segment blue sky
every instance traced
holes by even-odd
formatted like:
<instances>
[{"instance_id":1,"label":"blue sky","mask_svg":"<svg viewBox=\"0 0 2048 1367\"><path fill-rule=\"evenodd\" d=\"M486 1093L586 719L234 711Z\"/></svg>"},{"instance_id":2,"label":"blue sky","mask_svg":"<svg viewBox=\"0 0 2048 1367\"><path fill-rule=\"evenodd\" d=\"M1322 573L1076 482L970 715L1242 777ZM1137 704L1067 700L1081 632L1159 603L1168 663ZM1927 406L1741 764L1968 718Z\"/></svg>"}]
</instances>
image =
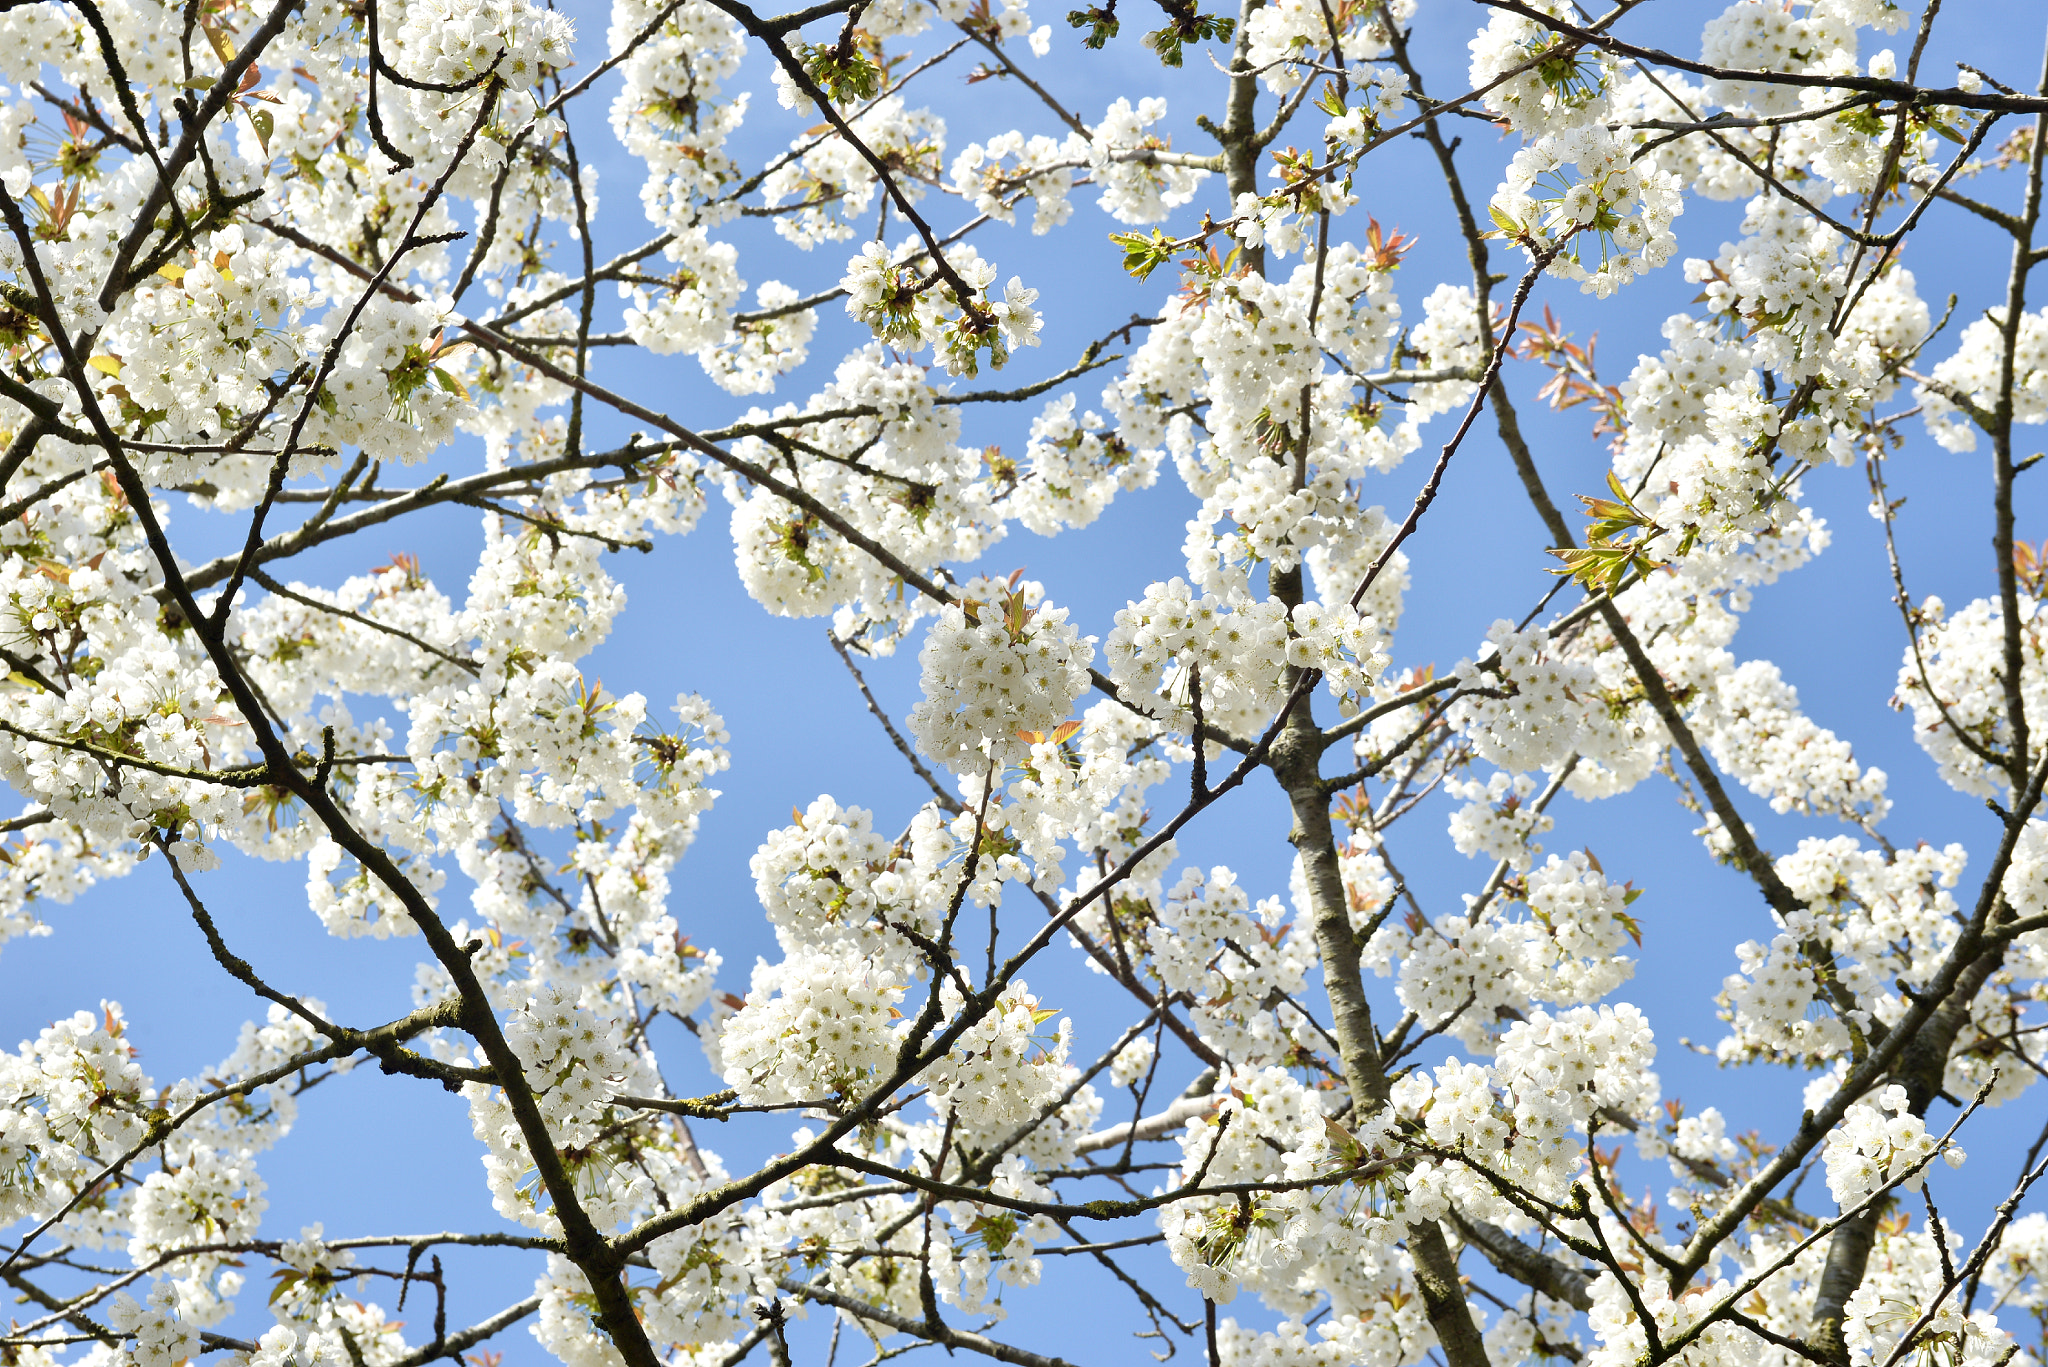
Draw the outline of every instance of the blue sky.
<instances>
[{"instance_id":1,"label":"blue sky","mask_svg":"<svg viewBox=\"0 0 2048 1367\"><path fill-rule=\"evenodd\" d=\"M612 559L631 605L585 671L661 704L680 690L703 693L726 717L734 766L676 878L672 908L686 933L725 955L724 988L742 990L755 955L775 952L746 865L762 834L821 792L876 810L878 827L899 827L924 794L868 717L816 622L770 618L747 599L734 573L722 502L692 536ZM1967 842L1980 868L1995 838L1993 817L1937 782L1889 699L1903 642L1861 471L1821 470L1805 486L1835 538L1819 560L1757 597L1734 651L1778 661L1813 715L1891 776L1893 841ZM1591 845L1613 875L1637 882L1646 944L1636 979L1616 996L1643 1004L1657 1027L1664 1090L1779 1138L1796 1123L1799 1077L1721 1074L1678 1044L1719 1038L1711 1000L1740 940L1770 935L1763 903L1744 879L1707 861L1667 786L1654 779L1632 796L1595 807L1561 798L1549 850ZM0 1041L30 1036L50 1019L113 997L127 1008L144 1065L161 1084L212 1065L259 1006L214 967L159 865L67 905L42 908L55 934L7 945L0 968ZM323 1219L330 1235L495 1226L463 1105L434 1086L363 1070L308 1094L297 1131L265 1159L272 1237ZM1410 550L1412 583L1395 663L1449 665L1472 652L1494 618L1520 615L1550 586L1544 534L1483 419ZM408 1010L417 942L330 941L304 903L302 867L234 859L200 883L231 945L283 988L324 998L341 1018L364 1025ZM1019 528L982 565L994 573L1023 567L1093 635L1150 581L1181 572L1179 545L1194 502L1168 471L1153 491L1123 496L1094 526L1051 543ZM1072 222L1048 238L995 226L976 239L982 254L1041 290L1046 342L1004 373L1021 381L1060 370L1095 336L1154 306L1171 284L1128 282L1105 235L1115 226L1081 190ZM1991 591L1988 457L1945 454L1912 423L1892 470L1910 586L1956 603ZM1136 43L1137 17L1105 52L1087 53L1050 8L1033 19L1055 25L1053 56L1020 61L1091 120L1117 95L1168 94L1177 147L1208 150L1192 115L1220 103L1222 79L1202 53L1172 74ZM1373 156L1357 181L1363 204L1339 226L1360 233L1367 213L1420 238L1398 280L1411 320L1434 283L1464 280L1464 254L1425 148L1402 141ZM1101 1333L1134 1317L1127 1296L1072 1260L1048 1259L1047 1288L1019 1297L1018 1341L1092 1363L1140 1362L1153 1345ZM1257 780L1182 836L1184 858L1234 867L1254 896L1285 892L1290 850L1278 791ZM1547 285L1538 291L1581 339L1597 330L1604 378L1616 382L1695 292L1673 264L1605 304ZM1934 308L1956 291L1958 329L2002 291L2006 249L1990 228L1956 211L1936 212L1903 257ZM475 515L462 511L372 530L308 558L293 576L334 581L410 551L458 598L475 559ZM2042 12L2025 0L1973 0L1945 12L1923 74L1938 83L1960 54L2016 86L2035 79ZM1969 1135L1970 1167L1941 1179L1944 1209L1974 1233L2042 1118L2033 1093ZM965 53L905 93L947 116L952 148L1010 126L1058 135L1053 117L1020 91L964 83ZM745 406L710 385L693 361L606 350L595 361L597 378L707 428ZM1582 412L1548 414L1532 398L1542 377L1526 367L1510 380L1553 497L1598 489L1606 456ZM609 82L576 123L580 153L600 170L599 259L650 235L638 209L639 168L612 148L603 117ZM1451 909L1488 871L1449 847L1442 806L1416 813L1393 837L1412 885L1432 915ZM1084 1052L1122 1024L1124 1007L1062 947L1028 975L1043 999L1076 1015ZM452 1255L451 1322L466 1322L526 1293L527 1254ZM740 227L742 275L815 289L838 280L846 248L803 254L753 222ZM1418 23L1418 43L1438 93L1463 89L1463 43L1481 12L1432 0ZM733 85L756 91L742 161L778 152L806 121L779 109L756 61ZM1622 29L1688 54L1717 5L1659 0ZM1512 148L1484 123L1456 122L1469 189L1484 198ZM1734 234L1740 207L1692 200L1678 226L1683 255L1709 256ZM829 305L809 365L779 391L800 402L854 335ZM1407 466L1380 480L1373 499L1404 509L1453 419L1438 419ZM787 1131L736 1126L699 1133L734 1166L779 1147ZM868 670L882 703L899 718L916 698L914 650ZM1842 828L1771 815L1758 798L1736 797L1771 849ZM970 420L966 440L1020 448L1035 403ZM672 1086L695 1091L717 1086L680 1030L663 1056ZM191 557L238 533L223 521L179 505L171 532L195 536ZM586 65L601 52L607 17L601 7L570 3ZM2048 537L2039 496L2022 480L2020 535ZM514 1365L542 1359L518 1330L498 1345ZM1181 1286L1163 1259L1133 1258L1161 1289ZM633 425L592 412L593 441L623 436ZM253 1333L266 1320L253 1287L236 1322ZM1989 173L1971 192L2004 203L2010 192ZM936 29L907 44L921 58L945 42ZM459 874L442 899L450 916L463 913ZM1224 208L1218 179L1194 207ZM619 304L600 292L600 328ZM942 225L959 211L926 198ZM1866 49L1909 43L1866 35ZM1076 386L1086 408L1100 385ZM436 463L473 462L465 448Z\"/></svg>"}]
</instances>

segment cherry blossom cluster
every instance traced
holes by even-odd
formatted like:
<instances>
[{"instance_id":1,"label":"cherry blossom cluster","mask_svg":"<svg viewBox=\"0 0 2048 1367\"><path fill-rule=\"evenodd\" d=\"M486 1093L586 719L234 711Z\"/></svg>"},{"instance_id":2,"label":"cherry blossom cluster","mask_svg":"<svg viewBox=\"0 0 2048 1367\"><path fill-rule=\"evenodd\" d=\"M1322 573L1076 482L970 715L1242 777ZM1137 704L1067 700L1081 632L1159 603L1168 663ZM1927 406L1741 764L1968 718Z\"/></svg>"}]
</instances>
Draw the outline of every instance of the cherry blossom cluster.
<instances>
[{"instance_id":1,"label":"cherry blossom cluster","mask_svg":"<svg viewBox=\"0 0 2048 1367\"><path fill-rule=\"evenodd\" d=\"M1823 1152L1829 1191L1845 1210L1859 1204L1886 1187L1897 1185L1916 1191L1925 1180L1925 1164L1938 1154L1951 1168L1960 1168L1966 1158L1961 1147L1943 1144L1927 1132L1924 1121L1910 1111L1905 1089L1895 1084L1884 1089L1874 1105L1863 1101L1849 1108L1843 1126L1830 1133Z\"/></svg>"},{"instance_id":2,"label":"cherry blossom cluster","mask_svg":"<svg viewBox=\"0 0 2048 1367\"><path fill-rule=\"evenodd\" d=\"M996 601L980 603L947 606L929 631L919 656L923 697L906 722L923 751L963 776L1004 762L1029 735L1054 731L1068 719L1075 701L1086 688L1093 646L1080 638L1065 609L1045 605L1029 606L1021 588Z\"/></svg>"}]
</instances>

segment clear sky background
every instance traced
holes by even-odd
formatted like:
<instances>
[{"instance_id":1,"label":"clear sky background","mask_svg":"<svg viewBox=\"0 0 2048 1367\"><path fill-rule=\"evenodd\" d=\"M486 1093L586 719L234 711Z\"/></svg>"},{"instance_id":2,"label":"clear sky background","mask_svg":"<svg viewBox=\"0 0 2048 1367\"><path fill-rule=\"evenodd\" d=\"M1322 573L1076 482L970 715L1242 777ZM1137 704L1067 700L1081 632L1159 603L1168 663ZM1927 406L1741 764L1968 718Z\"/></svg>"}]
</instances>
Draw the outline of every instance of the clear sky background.
<instances>
[{"instance_id":1,"label":"clear sky background","mask_svg":"<svg viewBox=\"0 0 2048 1367\"><path fill-rule=\"evenodd\" d=\"M821 793L875 810L877 828L898 829L925 795L867 715L816 620L772 619L746 598L734 572L725 504L715 500L695 534L610 559L631 604L584 670L662 706L679 691L702 692L726 718L734 766L674 880L673 913L692 940L724 955L723 989L743 991L754 957L776 952L746 865L763 834ZM1636 881L1645 943L1636 979L1615 996L1644 1006L1657 1030L1663 1088L1775 1143L1796 1125L1803 1075L1722 1073L1679 1043L1720 1038L1712 1002L1740 941L1772 934L1754 885L1707 860L1669 786L1657 780L1597 808L1561 797L1549 851L1591 846L1614 877ZM1806 480L1806 495L1834 534L1826 554L1759 597L1732 649L1779 662L1813 716L1890 775L1894 843L1965 841L1978 871L1996 842L1995 817L1939 783L1889 700L1904 643L1861 470L1825 469ZM158 1085L211 1068L261 1006L215 968L159 863L67 905L40 908L55 932L0 952L0 1039L12 1044L63 1014L118 999ZM270 1186L266 1235L281 1238L318 1219L335 1235L497 1228L464 1105L435 1086L364 1070L309 1093L296 1131L260 1162ZM1483 417L1417 538L1395 665L1450 664L1473 653L1495 618L1521 616L1551 585L1545 535ZM302 867L232 858L199 883L231 945L281 988L323 998L341 1019L363 1026L409 1010L417 941L330 940L305 905ZM1183 524L1196 505L1168 467L1154 490L1123 496L1094 526L1051 542L1016 528L980 568L1026 571L1090 633L1106 637L1114 611L1181 567ZM1117 227L1081 189L1068 227L1042 239L998 224L975 238L982 255L1041 290L1046 344L1012 362L1006 383L1057 373L1095 336L1157 306L1172 282L1130 283L1104 234ZM1950 456L1913 423L1891 471L1910 588L1957 604L1993 591L1988 455ZM1117 95L1168 94L1176 148L1210 150L1192 116L1220 108L1224 79L1202 52L1169 73L1135 39L1151 21L1134 10L1106 52L1086 52L1049 6L1032 19L1055 26L1051 56L1018 60L1090 121ZM1403 140L1368 159L1343 233L1362 235L1367 213L1420 239L1396 281L1410 322L1436 282L1467 280L1463 249L1426 147ZM1047 1259L1046 1288L1017 1295L1008 1337L1088 1364L1141 1363L1154 1344L1101 1331L1137 1319L1127 1294L1079 1259ZM710 385L693 359L599 350L594 375L696 427L715 427L752 402L802 401L856 337L835 304L824 309L811 361L770 398L738 402ZM295 562L292 577L332 583L409 551L459 601L476 556L478 515L460 509L375 528ZM1287 891L1287 816L1276 788L1257 779L1182 834L1183 858L1235 868L1254 898ZM1538 291L1581 340L1597 331L1603 378L1617 382L1696 292L1674 263L1603 304L1548 282ZM1921 75L1943 85L1959 56L2021 88L2039 71L2043 10L2033 0L1951 0ZM1937 315L1951 290L1962 298L1950 335L2002 295L2007 244L1960 210L1936 210L1903 256ZM1974 1126L1967 1169L1936 1179L1943 1207L1974 1238L2047 1112L2038 1090ZM1010 127L1060 136L1052 114L1013 86L962 83L975 58L965 52L904 92L948 119L950 151ZM1533 397L1543 373L1523 365L1509 379L1553 498L1599 490L1607 456L1582 410L1551 415ZM600 171L599 260L651 236L637 203L641 167L614 148L604 118L614 80L576 118L579 152ZM1489 870L1451 849L1441 800L1397 827L1393 845L1425 909L1442 915ZM1127 1020L1126 1005L1063 944L1027 975L1042 999L1076 1016L1080 1055L1093 1056ZM752 221L736 229L749 288L778 277L807 293L838 281L850 245L801 252ZM454 1251L451 1324L467 1323L529 1292L531 1254ZM1437 94L1463 91L1464 45L1484 11L1425 0L1416 39ZM733 86L756 92L739 159L758 166L810 121L779 109L757 53ZM1719 4L1652 0L1621 31L1690 56ZM1469 190L1483 200L1513 148L1485 123L1454 121ZM1683 256L1708 256L1736 236L1741 207L1692 199L1678 225ZM785 1145L786 1125L699 1128L733 1169ZM1770 850L1848 831L1832 823L1773 817L1759 798L1735 794ZM1424 428L1424 448L1371 495L1400 517L1456 415ZM971 416L963 441L1021 450L1036 402ZM233 521L176 505L171 530L193 559L240 534ZM917 697L914 647L868 671L883 704L899 719ZM679 1029L662 1042L670 1085L694 1094L720 1085ZM605 7L571 2L583 70L603 56ZM2039 493L2022 479L2020 536L2048 537ZM263 1286L249 1287L233 1326L253 1337L266 1321ZM1128 1260L1192 1307L1162 1255ZM522 1330L496 1344L515 1367L544 1358ZM2007 204L2018 181L1987 172L1969 192ZM622 438L633 425L592 410L592 441ZM798 1362L822 1363L817 1320L800 1336ZM1215 177L1183 220L1227 205ZM950 40L937 27L906 45L920 59ZM467 910L459 873L441 897L451 919ZM964 218L958 202L924 200L942 227ZM1383 1020L1396 1016L1390 984L1370 981ZM616 326L618 300L599 292L599 330ZM478 452L464 444L435 464L473 468ZM1083 408L1093 405L1105 372L1074 385ZM1168 1095L1194 1069L1169 1053ZM1663 1172L1636 1169L1630 1185L1664 1190ZM411 1304L413 1342L429 1335L423 1305ZM1865 32L1865 52L1911 44Z\"/></svg>"}]
</instances>

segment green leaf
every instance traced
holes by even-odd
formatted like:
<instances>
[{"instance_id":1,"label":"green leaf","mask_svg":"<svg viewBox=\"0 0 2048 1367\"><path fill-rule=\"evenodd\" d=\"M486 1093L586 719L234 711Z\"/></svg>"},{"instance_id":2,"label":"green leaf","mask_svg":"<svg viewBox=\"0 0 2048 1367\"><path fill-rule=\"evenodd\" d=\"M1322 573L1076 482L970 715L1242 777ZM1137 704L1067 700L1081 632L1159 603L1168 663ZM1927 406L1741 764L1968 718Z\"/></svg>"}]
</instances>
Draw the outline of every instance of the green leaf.
<instances>
[{"instance_id":1,"label":"green leaf","mask_svg":"<svg viewBox=\"0 0 2048 1367\"><path fill-rule=\"evenodd\" d=\"M1018 1228L1018 1221L1014 1214L1007 1213L983 1214L976 1215L966 1228L968 1234L979 1239L990 1255L1000 1256L1014 1239Z\"/></svg>"},{"instance_id":2,"label":"green leaf","mask_svg":"<svg viewBox=\"0 0 2048 1367\"><path fill-rule=\"evenodd\" d=\"M235 57L235 47L216 13L209 10L200 15L199 24L205 36L224 66L233 64Z\"/></svg>"},{"instance_id":3,"label":"green leaf","mask_svg":"<svg viewBox=\"0 0 2048 1367\"><path fill-rule=\"evenodd\" d=\"M1211 15L1196 14L1192 19L1178 18L1170 25L1146 34L1142 42L1157 53L1164 65L1178 69L1184 62L1183 45L1214 39L1228 44L1235 27L1235 20Z\"/></svg>"},{"instance_id":4,"label":"green leaf","mask_svg":"<svg viewBox=\"0 0 2048 1367\"><path fill-rule=\"evenodd\" d=\"M1618 590L1632 568L1646 574L1654 567L1635 545L1591 545L1584 548L1555 548L1547 552L1564 562L1564 568L1552 572L1567 575L1591 591L1612 593Z\"/></svg>"},{"instance_id":5,"label":"green leaf","mask_svg":"<svg viewBox=\"0 0 2048 1367\"><path fill-rule=\"evenodd\" d=\"M1326 1115L1323 1118L1329 1147L1345 1168L1354 1168L1362 1165L1365 1160L1363 1146L1352 1132L1335 1120Z\"/></svg>"},{"instance_id":6,"label":"green leaf","mask_svg":"<svg viewBox=\"0 0 2048 1367\"><path fill-rule=\"evenodd\" d=\"M1176 244L1156 227L1149 235L1135 232L1109 234L1110 240L1124 249L1124 267L1129 274L1142 281L1160 266L1171 261Z\"/></svg>"},{"instance_id":7,"label":"green leaf","mask_svg":"<svg viewBox=\"0 0 2048 1367\"><path fill-rule=\"evenodd\" d=\"M1069 11L1067 21L1073 28L1090 30L1083 40L1084 46L1092 50L1099 50L1104 47L1108 40L1117 36L1121 29L1112 4L1108 7Z\"/></svg>"},{"instance_id":8,"label":"green leaf","mask_svg":"<svg viewBox=\"0 0 2048 1367\"><path fill-rule=\"evenodd\" d=\"M879 92L883 77L882 69L862 51L855 49L842 59L833 46L804 44L799 53L805 72L835 105L845 105L869 99Z\"/></svg>"}]
</instances>

